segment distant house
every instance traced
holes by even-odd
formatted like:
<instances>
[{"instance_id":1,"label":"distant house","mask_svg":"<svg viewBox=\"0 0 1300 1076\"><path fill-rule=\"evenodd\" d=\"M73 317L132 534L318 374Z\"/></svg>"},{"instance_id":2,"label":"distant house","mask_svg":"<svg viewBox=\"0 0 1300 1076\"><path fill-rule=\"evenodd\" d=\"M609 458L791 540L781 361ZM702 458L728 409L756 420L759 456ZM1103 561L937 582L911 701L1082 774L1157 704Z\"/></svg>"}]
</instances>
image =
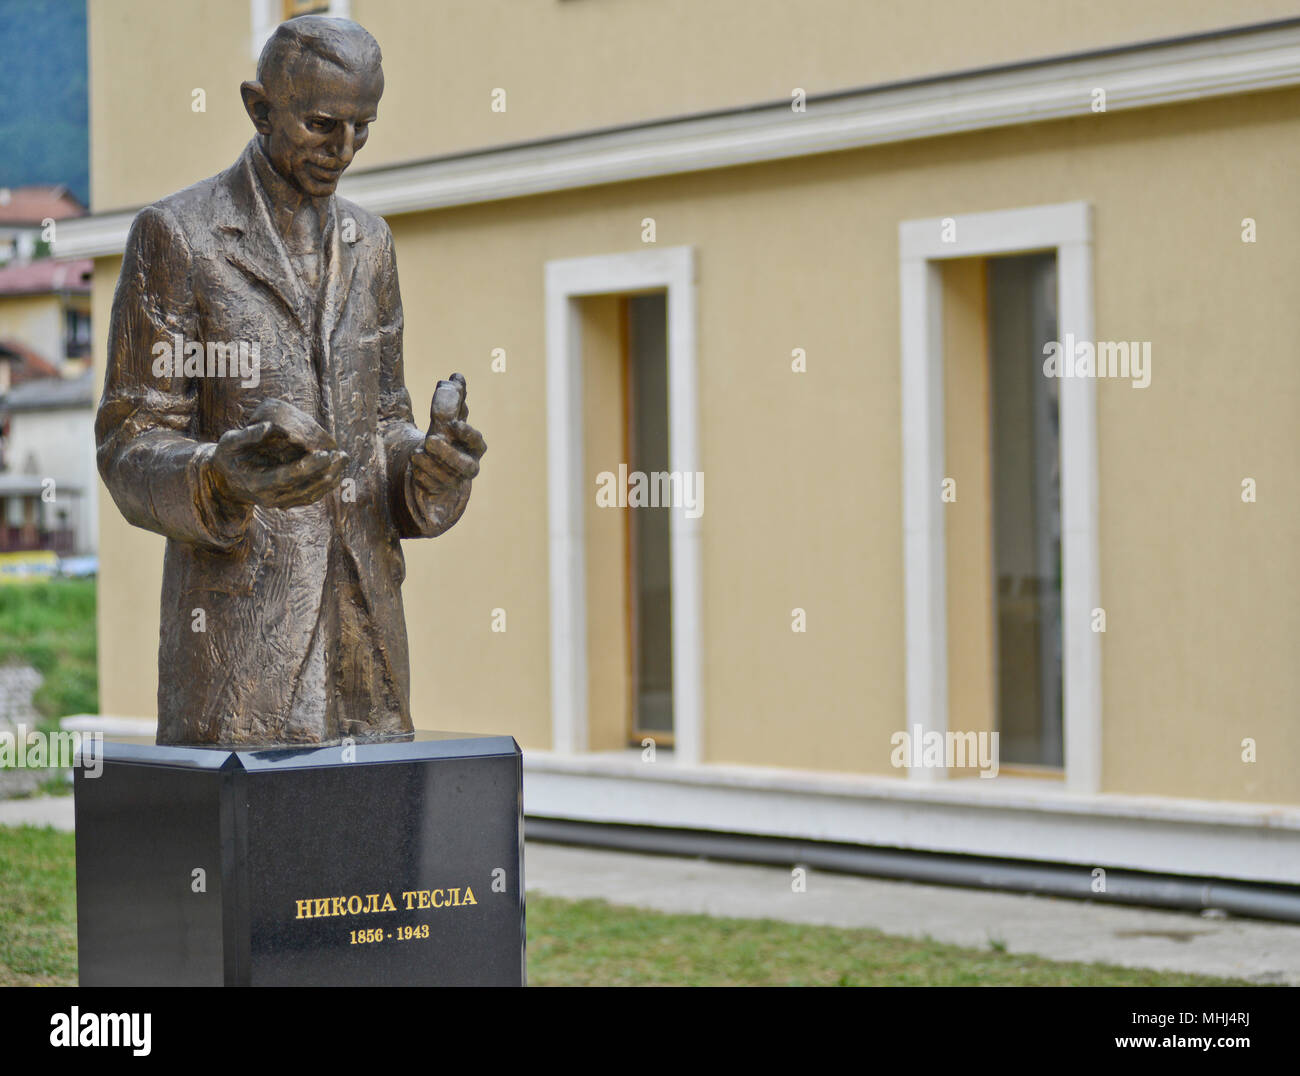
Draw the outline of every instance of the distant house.
<instances>
[{"instance_id":1,"label":"distant house","mask_svg":"<svg viewBox=\"0 0 1300 1076\"><path fill-rule=\"evenodd\" d=\"M0 337L0 395L25 382L42 378L59 376L58 368L34 350L19 340ZM0 470L4 466L0 456Z\"/></svg>"},{"instance_id":2,"label":"distant house","mask_svg":"<svg viewBox=\"0 0 1300 1076\"><path fill-rule=\"evenodd\" d=\"M93 444L94 393L93 374L88 370L75 378L43 377L23 381L0 397L0 428L3 432L5 470L0 471L0 553L47 549L63 555L94 553L97 547L97 482Z\"/></svg>"},{"instance_id":3,"label":"distant house","mask_svg":"<svg viewBox=\"0 0 1300 1076\"><path fill-rule=\"evenodd\" d=\"M49 223L84 215L87 209L63 186L34 185L15 188L0 188L0 265L15 261L29 261L35 258L43 245L48 246L48 240L42 234Z\"/></svg>"},{"instance_id":4,"label":"distant house","mask_svg":"<svg viewBox=\"0 0 1300 1076\"><path fill-rule=\"evenodd\" d=\"M56 372L65 376L80 374L89 364L91 347L90 316L92 261L88 259L69 261L44 258L29 262L14 262L0 268L0 342L17 342L50 363ZM4 391L5 382L0 381L0 391Z\"/></svg>"},{"instance_id":5,"label":"distant house","mask_svg":"<svg viewBox=\"0 0 1300 1076\"><path fill-rule=\"evenodd\" d=\"M15 260L0 268L0 552L49 549L62 554L95 552L97 542L96 477L93 442L93 390L90 371L90 280L93 268L91 260L63 261L48 257L30 261ZM52 196L44 201L25 199L23 211L58 211L59 199ZM14 208L13 200L6 207L0 190L0 210ZM6 234L0 226L0 246Z\"/></svg>"}]
</instances>

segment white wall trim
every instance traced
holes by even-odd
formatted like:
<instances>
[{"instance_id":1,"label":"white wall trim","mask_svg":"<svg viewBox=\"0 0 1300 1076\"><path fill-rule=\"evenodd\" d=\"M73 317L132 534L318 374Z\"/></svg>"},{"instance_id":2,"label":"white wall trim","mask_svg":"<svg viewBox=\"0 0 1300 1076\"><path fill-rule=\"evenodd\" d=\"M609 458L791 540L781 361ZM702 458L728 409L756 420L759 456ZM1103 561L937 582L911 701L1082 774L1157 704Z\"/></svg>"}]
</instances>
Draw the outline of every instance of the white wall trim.
<instances>
[{"instance_id":1,"label":"white wall trim","mask_svg":"<svg viewBox=\"0 0 1300 1076\"><path fill-rule=\"evenodd\" d=\"M694 254L689 246L549 261L545 268L550 576L551 711L554 749L564 755L588 750L587 693L588 689L584 535L586 499L596 493L583 476L582 339L575 300L581 296L667 289L670 470L683 474L702 471L699 451ZM670 519L674 733L674 760L679 764L695 764L701 760L703 711L701 517L690 519L681 507L673 507Z\"/></svg>"},{"instance_id":2,"label":"white wall trim","mask_svg":"<svg viewBox=\"0 0 1300 1076\"><path fill-rule=\"evenodd\" d=\"M794 113L784 104L647 124L349 174L341 181L340 192L372 212L392 215L632 180L699 171L1048 120L1085 117L1102 124L1106 116L1091 113L1093 88L1105 88L1107 113L1300 85L1300 26L1283 26L1027 64L810 99L806 113ZM121 254L134 210L60 222L57 252L60 257L94 257Z\"/></svg>"},{"instance_id":3,"label":"white wall trim","mask_svg":"<svg viewBox=\"0 0 1300 1076\"><path fill-rule=\"evenodd\" d=\"M82 713L61 718L59 722L61 728L68 731L99 732L106 737L129 736L156 737L158 724L156 719Z\"/></svg>"},{"instance_id":4,"label":"white wall trim","mask_svg":"<svg viewBox=\"0 0 1300 1076\"><path fill-rule=\"evenodd\" d=\"M942 291L938 267L933 261L909 255L905 244L900 262L900 330L903 452L902 457L905 642L906 729L945 732L948 726L946 566L945 514L940 492L944 469L944 410L942 328ZM943 776L943 771L932 767L915 767L907 771L911 780L930 781Z\"/></svg>"},{"instance_id":5,"label":"white wall trim","mask_svg":"<svg viewBox=\"0 0 1300 1076\"><path fill-rule=\"evenodd\" d=\"M928 785L894 777L829 774L761 767L703 765L686 770L621 754L566 758L530 750L524 754L524 804L527 815L609 823L685 828L966 854L1300 885L1300 807L1155 797L1073 794L1056 782L1029 779L954 779Z\"/></svg>"},{"instance_id":6,"label":"white wall trim","mask_svg":"<svg viewBox=\"0 0 1300 1076\"><path fill-rule=\"evenodd\" d=\"M939 492L945 474L942 321L942 296L937 267L938 260L1054 249L1058 260L1058 338L1093 341L1093 297L1090 206L1082 202L903 222L899 226L906 650L907 726L942 732L948 729L946 560L945 516ZM1091 611L1100 605L1096 407L1093 378L1062 378L1060 386L1064 736L1065 771L1071 792L1096 793L1101 787L1101 636L1091 630ZM916 768L909 775L922 781L944 776L942 768Z\"/></svg>"},{"instance_id":7,"label":"white wall trim","mask_svg":"<svg viewBox=\"0 0 1300 1076\"><path fill-rule=\"evenodd\" d=\"M251 57L255 60L260 58L261 51L274 29L282 22L282 5L280 0L250 0L250 20L251 24L250 51ZM330 0L327 16L350 18L350 0Z\"/></svg>"}]
</instances>

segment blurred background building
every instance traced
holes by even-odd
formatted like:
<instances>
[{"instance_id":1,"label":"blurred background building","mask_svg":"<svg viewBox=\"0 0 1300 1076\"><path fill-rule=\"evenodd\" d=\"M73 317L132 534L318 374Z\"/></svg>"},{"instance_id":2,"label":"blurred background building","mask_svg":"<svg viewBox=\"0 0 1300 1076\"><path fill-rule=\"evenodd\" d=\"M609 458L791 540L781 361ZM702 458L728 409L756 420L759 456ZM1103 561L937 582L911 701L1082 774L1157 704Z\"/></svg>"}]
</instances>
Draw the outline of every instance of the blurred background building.
<instances>
[{"instance_id":1,"label":"blurred background building","mask_svg":"<svg viewBox=\"0 0 1300 1076\"><path fill-rule=\"evenodd\" d=\"M102 379L107 318L130 220L141 206L231 165L252 132L237 91L278 20L317 9L357 19L383 46L386 89L378 121L339 193L388 218L396 242L406 314L406 377L420 417L440 376L467 374L472 420L491 444L465 520L435 543L406 543L413 707L419 727L512 733L524 748L530 818L730 833L1271 882L1300 882L1300 394L1299 333L1300 20L1282 0L917 3L575 0L306 3L117 0L90 3L92 215L59 226L56 255L91 260L96 385ZM153 715L162 539L131 527L100 497L100 695L106 715ZM673 508L601 508L602 475L669 473L704 497ZM999 765L919 765L900 740L999 733ZM1112 377L1044 375L1052 342L1095 344Z\"/></svg>"},{"instance_id":2,"label":"blurred background building","mask_svg":"<svg viewBox=\"0 0 1300 1076\"><path fill-rule=\"evenodd\" d=\"M91 280L94 263L89 259L64 260L49 254L49 241L39 238L52 222L82 215L86 210L61 188L0 189L0 247L8 238L8 258L0 267L0 520L0 554L47 551L63 555L92 555L96 548L98 479L93 448L93 425L96 390L91 363Z\"/></svg>"},{"instance_id":3,"label":"blurred background building","mask_svg":"<svg viewBox=\"0 0 1300 1076\"><path fill-rule=\"evenodd\" d=\"M56 257L53 249L60 223L85 214L88 192L86 5L76 0L32 0L26 3L0 2L0 36L6 43L5 71L0 81L0 135L6 149L0 169L0 579L26 574L29 568L54 571L65 557L92 555L96 549L98 480L93 451L93 418L96 395L91 368L91 260Z\"/></svg>"}]
</instances>

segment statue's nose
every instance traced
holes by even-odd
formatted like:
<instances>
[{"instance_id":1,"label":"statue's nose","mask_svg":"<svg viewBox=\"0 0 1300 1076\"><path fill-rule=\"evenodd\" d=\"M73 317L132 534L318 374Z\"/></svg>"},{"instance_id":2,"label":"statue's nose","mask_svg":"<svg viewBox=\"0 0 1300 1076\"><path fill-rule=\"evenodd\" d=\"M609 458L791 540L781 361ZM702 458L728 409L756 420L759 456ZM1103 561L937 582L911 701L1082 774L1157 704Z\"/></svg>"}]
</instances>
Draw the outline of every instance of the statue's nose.
<instances>
[{"instance_id":1,"label":"statue's nose","mask_svg":"<svg viewBox=\"0 0 1300 1076\"><path fill-rule=\"evenodd\" d=\"M352 161L355 151L355 132L350 124L346 124L342 126L342 140L337 155L339 162L343 167L347 167Z\"/></svg>"}]
</instances>

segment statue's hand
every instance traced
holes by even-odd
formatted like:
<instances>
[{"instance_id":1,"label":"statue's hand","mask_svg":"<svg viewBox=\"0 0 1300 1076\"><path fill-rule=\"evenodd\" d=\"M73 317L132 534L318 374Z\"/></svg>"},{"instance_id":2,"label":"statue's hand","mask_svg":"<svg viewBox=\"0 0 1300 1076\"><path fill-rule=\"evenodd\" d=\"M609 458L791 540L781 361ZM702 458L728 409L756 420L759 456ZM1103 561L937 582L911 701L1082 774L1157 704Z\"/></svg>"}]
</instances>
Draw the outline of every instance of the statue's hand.
<instances>
[{"instance_id":1,"label":"statue's hand","mask_svg":"<svg viewBox=\"0 0 1300 1076\"><path fill-rule=\"evenodd\" d=\"M479 460L487 449L483 436L465 421L468 415L466 381L460 373L453 373L450 380L440 381L436 387L431 407L431 424L423 445L411 456L411 473L416 486L427 495L435 496L467 487L479 471Z\"/></svg>"},{"instance_id":2,"label":"statue's hand","mask_svg":"<svg viewBox=\"0 0 1300 1076\"><path fill-rule=\"evenodd\" d=\"M213 480L219 494L233 504L255 504L270 508L288 508L316 502L339 483L348 458L337 446L331 435L303 411L283 400L267 398L253 413L249 426L228 431L219 439L211 460Z\"/></svg>"}]
</instances>

